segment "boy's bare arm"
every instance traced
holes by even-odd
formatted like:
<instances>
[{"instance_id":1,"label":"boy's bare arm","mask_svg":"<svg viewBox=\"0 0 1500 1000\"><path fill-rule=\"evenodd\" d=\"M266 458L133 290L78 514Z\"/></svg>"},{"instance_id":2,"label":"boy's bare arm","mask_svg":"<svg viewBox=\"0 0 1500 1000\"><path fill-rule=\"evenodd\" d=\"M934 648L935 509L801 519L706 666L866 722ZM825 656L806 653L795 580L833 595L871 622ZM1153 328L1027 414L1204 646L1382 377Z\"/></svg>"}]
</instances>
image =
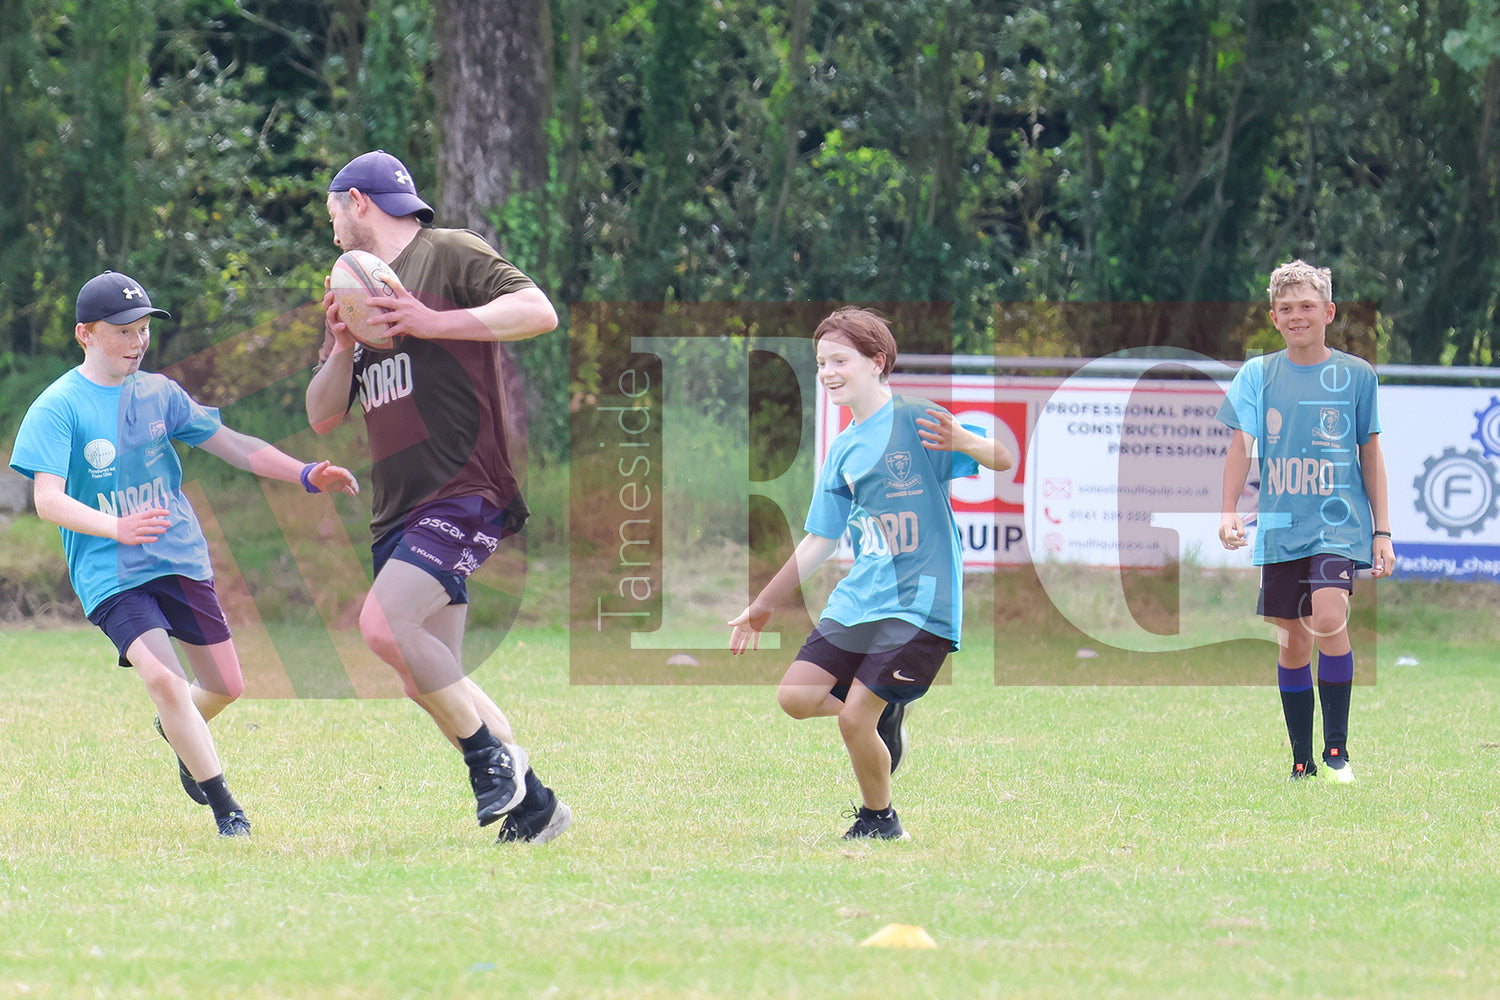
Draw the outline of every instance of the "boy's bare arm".
<instances>
[{"instance_id":1,"label":"boy's bare arm","mask_svg":"<svg viewBox=\"0 0 1500 1000\"><path fill-rule=\"evenodd\" d=\"M301 482L303 471L307 464L258 438L221 426L217 432L198 446L235 467L263 477L291 483ZM309 471L308 482L323 492L342 492L358 494L358 485L353 475L343 468L324 461L315 463Z\"/></svg>"},{"instance_id":2,"label":"boy's bare arm","mask_svg":"<svg viewBox=\"0 0 1500 1000\"><path fill-rule=\"evenodd\" d=\"M1394 571L1395 565L1393 542L1389 536L1390 530L1387 477L1383 453L1378 434L1371 434L1366 443L1360 446L1359 451L1362 476L1371 511L1373 530L1386 533L1373 537L1372 575L1378 578L1388 576Z\"/></svg>"},{"instance_id":3,"label":"boy's bare arm","mask_svg":"<svg viewBox=\"0 0 1500 1000\"><path fill-rule=\"evenodd\" d=\"M1238 501L1243 491L1250 469L1253 437L1243 430L1236 430L1227 448L1222 487L1220 537L1221 542L1226 548L1237 549L1247 544L1243 521L1237 509Z\"/></svg>"},{"instance_id":4,"label":"boy's bare arm","mask_svg":"<svg viewBox=\"0 0 1500 1000\"><path fill-rule=\"evenodd\" d=\"M149 507L120 516L90 507L67 494L65 480L54 474L37 472L34 482L34 499L37 512L42 519L77 533L112 539L123 544L135 545L155 541L170 526L169 511L160 507Z\"/></svg>"}]
</instances>

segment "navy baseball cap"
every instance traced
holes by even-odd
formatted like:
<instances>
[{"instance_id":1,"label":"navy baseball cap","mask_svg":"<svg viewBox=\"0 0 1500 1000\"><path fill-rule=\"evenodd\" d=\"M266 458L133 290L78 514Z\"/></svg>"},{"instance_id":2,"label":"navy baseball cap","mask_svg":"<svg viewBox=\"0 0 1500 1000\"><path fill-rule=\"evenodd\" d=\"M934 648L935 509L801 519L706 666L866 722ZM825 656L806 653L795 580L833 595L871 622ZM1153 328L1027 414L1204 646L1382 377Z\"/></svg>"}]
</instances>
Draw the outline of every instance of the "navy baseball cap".
<instances>
[{"instance_id":1,"label":"navy baseball cap","mask_svg":"<svg viewBox=\"0 0 1500 1000\"><path fill-rule=\"evenodd\" d=\"M433 222L434 210L418 196L412 176L399 159L383 150L375 150L358 156L343 167L334 177L329 186L329 192L345 192L355 188L370 197L375 204L388 214L397 217L415 215L419 222L426 224Z\"/></svg>"},{"instance_id":2,"label":"navy baseball cap","mask_svg":"<svg viewBox=\"0 0 1500 1000\"><path fill-rule=\"evenodd\" d=\"M127 325L148 315L170 320L170 314L164 310L153 307L148 295L140 284L126 275L111 271L107 271L87 281L79 292L76 304L76 318L79 323L90 323L102 320L115 325Z\"/></svg>"}]
</instances>

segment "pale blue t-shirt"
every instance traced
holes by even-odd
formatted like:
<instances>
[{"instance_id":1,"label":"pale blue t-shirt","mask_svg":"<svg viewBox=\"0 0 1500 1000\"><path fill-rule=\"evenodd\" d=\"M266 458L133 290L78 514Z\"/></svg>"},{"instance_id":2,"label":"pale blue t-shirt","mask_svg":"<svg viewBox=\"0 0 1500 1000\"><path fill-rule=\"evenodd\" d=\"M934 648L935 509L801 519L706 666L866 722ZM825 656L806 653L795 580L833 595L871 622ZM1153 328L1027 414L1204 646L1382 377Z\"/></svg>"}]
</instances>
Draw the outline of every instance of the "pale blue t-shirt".
<instances>
[{"instance_id":1,"label":"pale blue t-shirt","mask_svg":"<svg viewBox=\"0 0 1500 1000\"><path fill-rule=\"evenodd\" d=\"M1237 371L1217 416L1222 423L1252 435L1259 444L1260 491L1253 562L1257 565L1285 562L1320 554L1344 555L1360 567L1371 564L1373 524L1358 449L1381 430L1377 408L1377 376L1367 361L1335 349L1328 360L1314 365L1295 365L1282 351L1250 359Z\"/></svg>"},{"instance_id":2,"label":"pale blue t-shirt","mask_svg":"<svg viewBox=\"0 0 1500 1000\"><path fill-rule=\"evenodd\" d=\"M59 528L72 584L87 614L107 597L160 577L174 574L203 582L212 578L212 566L200 523L182 490L182 469L171 439L198 446L221 428L218 409L199 405L177 383L160 374L136 372L120 386L110 387L94 384L75 367L45 389L28 410L17 433L10 466L33 480L38 472L63 477L68 496L118 517L153 505L168 508L171 525L156 541L126 546L113 540Z\"/></svg>"},{"instance_id":3,"label":"pale blue t-shirt","mask_svg":"<svg viewBox=\"0 0 1500 1000\"><path fill-rule=\"evenodd\" d=\"M821 615L847 626L893 617L950 640L957 650L962 632L962 564L959 533L952 513L948 481L977 473L978 465L970 456L925 448L915 421L934 403L895 396L865 422L848 425L835 439L822 468L804 527L808 533L834 539L849 533L854 553L854 565L832 592Z\"/></svg>"}]
</instances>

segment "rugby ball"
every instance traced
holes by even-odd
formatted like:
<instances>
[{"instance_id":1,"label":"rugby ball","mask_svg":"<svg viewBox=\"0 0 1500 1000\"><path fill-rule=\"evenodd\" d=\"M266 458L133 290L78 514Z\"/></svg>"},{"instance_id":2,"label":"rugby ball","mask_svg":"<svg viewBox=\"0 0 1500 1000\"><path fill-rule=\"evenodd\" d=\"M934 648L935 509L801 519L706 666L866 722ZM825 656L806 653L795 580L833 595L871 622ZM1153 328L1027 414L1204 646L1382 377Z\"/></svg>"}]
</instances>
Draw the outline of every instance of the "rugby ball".
<instances>
[{"instance_id":1,"label":"rugby ball","mask_svg":"<svg viewBox=\"0 0 1500 1000\"><path fill-rule=\"evenodd\" d=\"M369 301L392 296L403 287L393 269L381 258L367 251L352 250L344 253L335 262L330 275L330 287L342 318L357 341L368 346L377 348L386 347L391 339L388 325L378 321L384 311Z\"/></svg>"}]
</instances>

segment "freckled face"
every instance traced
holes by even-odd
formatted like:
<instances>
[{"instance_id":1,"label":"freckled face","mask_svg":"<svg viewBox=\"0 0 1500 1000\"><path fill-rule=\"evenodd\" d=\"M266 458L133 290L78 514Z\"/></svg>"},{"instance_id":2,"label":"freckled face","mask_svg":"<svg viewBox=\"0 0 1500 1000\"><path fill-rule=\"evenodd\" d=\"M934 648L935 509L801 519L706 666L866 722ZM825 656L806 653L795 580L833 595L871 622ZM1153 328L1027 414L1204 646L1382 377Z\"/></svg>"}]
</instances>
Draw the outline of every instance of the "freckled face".
<instances>
[{"instance_id":1,"label":"freckled face","mask_svg":"<svg viewBox=\"0 0 1500 1000\"><path fill-rule=\"evenodd\" d=\"M121 382L139 369L150 342L150 317L144 317L134 322L123 326L100 321L90 324L79 324L76 333L85 348L87 361L92 365L95 373L108 383Z\"/></svg>"}]
</instances>

